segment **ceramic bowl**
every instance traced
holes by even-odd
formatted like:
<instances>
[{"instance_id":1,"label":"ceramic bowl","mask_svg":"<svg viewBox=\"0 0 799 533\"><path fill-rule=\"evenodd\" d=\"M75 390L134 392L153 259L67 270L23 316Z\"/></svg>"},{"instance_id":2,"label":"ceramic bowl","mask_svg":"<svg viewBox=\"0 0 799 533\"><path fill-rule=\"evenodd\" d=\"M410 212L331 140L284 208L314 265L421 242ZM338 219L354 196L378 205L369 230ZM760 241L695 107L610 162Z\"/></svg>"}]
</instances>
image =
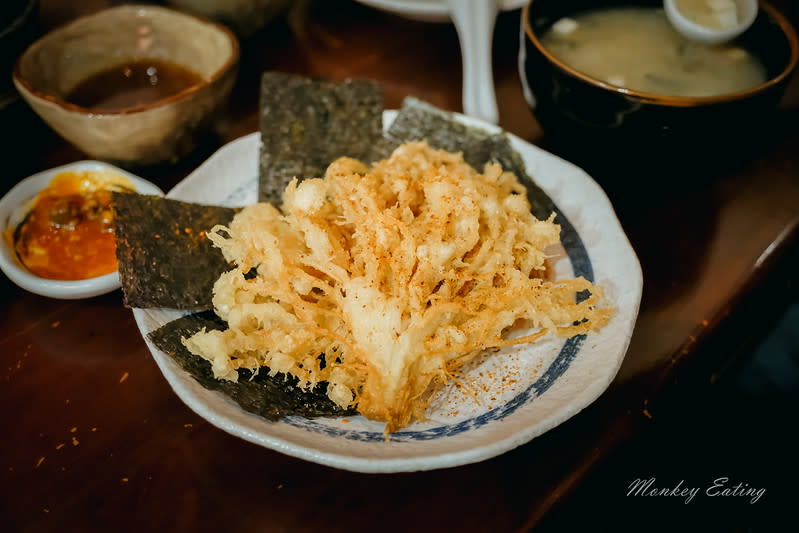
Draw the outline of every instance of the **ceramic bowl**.
<instances>
[{"instance_id":1,"label":"ceramic bowl","mask_svg":"<svg viewBox=\"0 0 799 533\"><path fill-rule=\"evenodd\" d=\"M355 0L360 3L405 18L426 22L447 22L451 21L450 10L447 4L447 0ZM497 9L504 11L519 9L525 4L527 0L498 0Z\"/></svg>"},{"instance_id":2,"label":"ceramic bowl","mask_svg":"<svg viewBox=\"0 0 799 533\"><path fill-rule=\"evenodd\" d=\"M121 169L99 161L81 161L40 172L21 181L8 192L0 201L0 260L0 268L10 280L25 290L40 295L60 299L76 299L93 297L119 288L120 284L117 272L83 280L65 281L42 278L32 273L21 265L7 238L8 231L13 231L24 218L29 208L28 203L43 189L48 186L55 175L67 171L112 171L125 177L133 183L138 193L163 196L163 192L153 184Z\"/></svg>"},{"instance_id":3,"label":"ceramic bowl","mask_svg":"<svg viewBox=\"0 0 799 533\"><path fill-rule=\"evenodd\" d=\"M209 20L162 7L126 5L109 9L81 18L46 35L30 46L18 60L13 73L13 81L25 100L60 135L93 158L116 162L125 166L172 161L191 151L199 134L206 130L229 96L236 76L239 54L238 40L228 29ZM160 59L188 68L201 76L202 81L176 94L152 103L110 112L84 108L66 101L65 96L80 83L97 72L138 59Z\"/></svg>"},{"instance_id":4,"label":"ceramic bowl","mask_svg":"<svg viewBox=\"0 0 799 533\"><path fill-rule=\"evenodd\" d=\"M440 23L452 21L456 27L461 53L463 71L462 94L462 105L464 114L496 124L499 118L494 87L494 80L491 63L493 36L496 15L498 11L508 11L521 8L528 0L508 0L484 1L471 4L467 2L449 2L445 0L356 0L363 4L402 17L420 21Z\"/></svg>"},{"instance_id":5,"label":"ceramic bowl","mask_svg":"<svg viewBox=\"0 0 799 533\"><path fill-rule=\"evenodd\" d=\"M168 3L178 8L212 18L229 26L241 36L250 36L268 24L276 17L285 11L290 5L290 0L168 0Z\"/></svg>"},{"instance_id":6,"label":"ceramic bowl","mask_svg":"<svg viewBox=\"0 0 799 533\"><path fill-rule=\"evenodd\" d=\"M578 71L557 59L541 45L540 37L560 18L603 7L634 6L662 7L662 0L532 0L522 9L519 66L527 101L545 132L559 147L566 147L560 153L590 168L590 153L601 159L618 161L636 156L650 168L695 157L699 160L713 158L710 154L730 154L770 129L771 120L799 57L799 44L796 31L785 17L770 5L763 3L756 21L739 39L738 44L757 56L766 67L768 78L766 82L747 90L710 97L680 97L636 91L612 85Z\"/></svg>"}]
</instances>

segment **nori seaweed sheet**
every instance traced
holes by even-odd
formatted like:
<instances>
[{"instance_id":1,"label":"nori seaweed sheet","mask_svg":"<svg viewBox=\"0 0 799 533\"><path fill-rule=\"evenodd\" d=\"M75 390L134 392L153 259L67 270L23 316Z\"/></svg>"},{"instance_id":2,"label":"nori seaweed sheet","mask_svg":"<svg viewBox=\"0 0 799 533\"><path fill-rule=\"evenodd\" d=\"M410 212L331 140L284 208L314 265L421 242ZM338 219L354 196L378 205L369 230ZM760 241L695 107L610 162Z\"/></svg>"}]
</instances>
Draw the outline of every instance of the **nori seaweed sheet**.
<instances>
[{"instance_id":1,"label":"nori seaweed sheet","mask_svg":"<svg viewBox=\"0 0 799 533\"><path fill-rule=\"evenodd\" d=\"M323 177L325 169L333 161L342 156L371 160L371 153L375 144L382 141L383 92L377 83L365 80L348 80L336 83L267 70L262 76L260 99L260 126L261 138L259 192L258 199L279 205L285 188L294 176L300 181L307 178Z\"/></svg>"},{"instance_id":2,"label":"nori seaweed sheet","mask_svg":"<svg viewBox=\"0 0 799 533\"><path fill-rule=\"evenodd\" d=\"M524 163L520 155L513 148L507 135L503 133L495 134L479 128L466 125L459 122L449 113L413 97L407 97L386 135L391 146L395 147L407 142L425 140L434 148L463 153L464 160L476 169L482 171L484 164L493 161L499 163L503 169L513 172L526 188L533 214L540 219L545 219L557 211L553 202L526 172Z\"/></svg>"},{"instance_id":3,"label":"nori seaweed sheet","mask_svg":"<svg viewBox=\"0 0 799 533\"><path fill-rule=\"evenodd\" d=\"M483 165L491 159L490 148L486 143L493 134L485 130L460 123L449 113L413 97L406 97L400 110L385 135L397 145L413 141L426 140L430 146L451 152L462 152L465 161L477 169L482 170Z\"/></svg>"},{"instance_id":4,"label":"nori seaweed sheet","mask_svg":"<svg viewBox=\"0 0 799 533\"><path fill-rule=\"evenodd\" d=\"M211 307L213 285L222 273L230 269L220 250L214 247L205 233L217 224L229 224L237 210L231 208L190 203L154 196L115 192L112 196L112 205L115 211L115 227L120 280L126 306L143 308L156 307L179 309L205 309Z\"/></svg>"},{"instance_id":5,"label":"nori seaweed sheet","mask_svg":"<svg viewBox=\"0 0 799 533\"><path fill-rule=\"evenodd\" d=\"M229 396L245 410L259 415L270 420L276 420L287 415L297 415L309 418L324 416L340 416L357 414L351 410L343 410L326 396L327 383L320 383L314 390L306 391L297 387L297 378L283 374L268 376L268 368L263 368L253 377L249 370L238 370L239 382L215 379L209 362L191 353L181 342L181 338L189 337L203 329L210 330L224 330L228 325L211 311L204 311L179 318L148 334L148 337L155 346L170 356L205 388L219 391Z\"/></svg>"}]
</instances>

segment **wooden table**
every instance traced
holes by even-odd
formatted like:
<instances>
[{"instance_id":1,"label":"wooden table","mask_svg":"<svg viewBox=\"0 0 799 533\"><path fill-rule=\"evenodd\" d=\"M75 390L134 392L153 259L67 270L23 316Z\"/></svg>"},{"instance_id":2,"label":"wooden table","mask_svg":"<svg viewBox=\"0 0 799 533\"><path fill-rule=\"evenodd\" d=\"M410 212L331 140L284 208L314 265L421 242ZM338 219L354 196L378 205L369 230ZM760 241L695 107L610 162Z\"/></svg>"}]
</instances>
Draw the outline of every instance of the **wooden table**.
<instances>
[{"instance_id":1,"label":"wooden table","mask_svg":"<svg viewBox=\"0 0 799 533\"><path fill-rule=\"evenodd\" d=\"M664 185L653 194L607 182L606 187L641 261L645 280L644 297L632 344L616 380L602 397L574 418L524 446L482 463L433 472L387 475L355 474L301 461L239 440L211 426L183 405L160 374L140 336L130 311L122 306L120 292L82 301L51 300L26 293L0 276L0 426L6 430L0 448L0 528L7 531L161 531L355 531L377 527L387 530L516 530L530 528L577 486L597 463L656 419L677 389L674 382L699 381L728 364L734 348L764 331L785 303L788 283L796 280L799 211L799 116L792 106L799 94L795 84L787 97L772 139L734 167L672 192ZM278 20L267 31L243 43L241 71L228 117L220 126L220 138L207 140L194 154L176 166L142 169L139 173L168 189L223 143L255 130L258 74L268 68L335 78L368 77L381 81L389 108L411 94L447 109L460 110L460 59L454 27L402 20L349 2L317 2L290 20ZM501 15L495 34L495 70L501 125L517 135L552 149L525 105L516 71L518 12ZM27 174L83 157L40 124L19 127L32 132L7 161L0 188L3 192ZM107 4L98 0L73 8L69 2L43 1L41 18L44 29Z\"/></svg>"}]
</instances>

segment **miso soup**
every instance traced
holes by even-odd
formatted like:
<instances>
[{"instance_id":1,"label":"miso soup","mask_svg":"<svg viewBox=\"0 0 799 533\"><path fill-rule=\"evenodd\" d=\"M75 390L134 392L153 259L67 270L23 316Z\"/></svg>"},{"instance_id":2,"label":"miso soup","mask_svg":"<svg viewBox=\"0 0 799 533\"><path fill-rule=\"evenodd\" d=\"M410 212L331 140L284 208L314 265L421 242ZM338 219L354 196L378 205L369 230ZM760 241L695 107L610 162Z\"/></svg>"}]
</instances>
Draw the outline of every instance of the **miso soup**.
<instances>
[{"instance_id":1,"label":"miso soup","mask_svg":"<svg viewBox=\"0 0 799 533\"><path fill-rule=\"evenodd\" d=\"M558 59L578 71L611 84L635 90L674 96L707 97L748 89L767 81L766 69L757 58L739 46L731 45L707 45L689 41L674 30L662 9L630 7L588 12L556 22L541 39L542 45Z\"/></svg>"}]
</instances>

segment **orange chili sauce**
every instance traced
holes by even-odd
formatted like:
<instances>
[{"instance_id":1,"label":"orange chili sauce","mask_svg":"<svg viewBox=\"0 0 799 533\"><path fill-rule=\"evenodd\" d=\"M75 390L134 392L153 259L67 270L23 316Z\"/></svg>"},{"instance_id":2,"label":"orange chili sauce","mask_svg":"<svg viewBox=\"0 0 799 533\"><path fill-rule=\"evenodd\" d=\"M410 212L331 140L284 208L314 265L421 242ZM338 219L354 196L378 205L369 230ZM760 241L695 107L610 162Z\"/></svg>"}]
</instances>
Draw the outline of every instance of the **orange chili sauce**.
<instances>
[{"instance_id":1,"label":"orange chili sauce","mask_svg":"<svg viewBox=\"0 0 799 533\"><path fill-rule=\"evenodd\" d=\"M31 210L13 234L14 248L21 263L35 275L45 278L59 280L82 280L117 271L116 250L111 202L111 191L92 178L92 172L64 172L55 176L49 186L39 193Z\"/></svg>"}]
</instances>

